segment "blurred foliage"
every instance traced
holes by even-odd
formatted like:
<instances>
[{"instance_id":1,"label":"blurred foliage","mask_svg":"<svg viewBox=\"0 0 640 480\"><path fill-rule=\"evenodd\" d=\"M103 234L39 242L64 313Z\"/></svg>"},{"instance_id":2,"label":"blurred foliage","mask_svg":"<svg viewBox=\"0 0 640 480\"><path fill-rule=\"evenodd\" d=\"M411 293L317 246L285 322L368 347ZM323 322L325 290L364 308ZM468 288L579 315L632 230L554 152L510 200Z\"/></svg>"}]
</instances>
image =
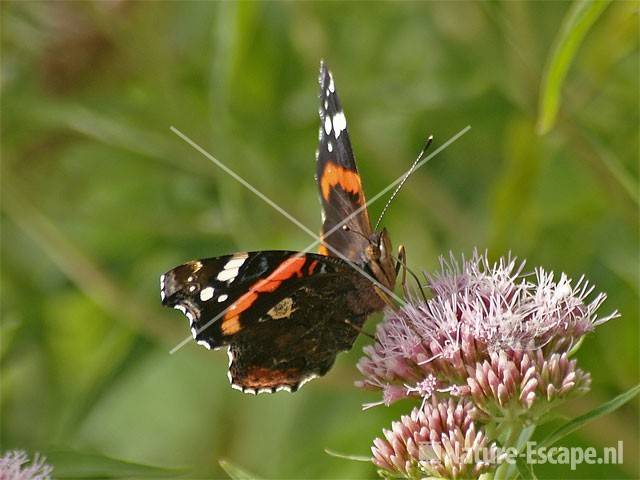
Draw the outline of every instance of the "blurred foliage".
<instances>
[{"instance_id":1,"label":"blurred foliage","mask_svg":"<svg viewBox=\"0 0 640 480\"><path fill-rule=\"evenodd\" d=\"M362 337L350 353L341 355L331 373L294 394L252 397L230 390L225 373L227 355L191 345L170 356L167 351L188 334L183 316L159 307L158 276L185 260L242 250L303 248L310 238L168 130L174 125L315 230L319 225L319 208L312 174L318 125L316 76L320 58L326 59L334 73L369 197L404 172L430 132L437 146L468 125L473 129L414 174L384 220L395 242L406 244L411 266L418 270L436 268L439 254L487 248L494 258L507 252L578 278L582 273L611 296L603 308L623 313L586 340L577 358L593 375L593 393L566 406L569 415L587 411L638 382L638 228L638 105L638 2L611 2L565 62L566 76L556 88L558 115L547 135L535 133L545 67L554 55L561 26L570 23L570 2L286 3L122 2L2 2L2 202L1 447L47 451L65 450L58 477L143 476L144 464L187 469L199 477L225 476L220 459L264 477L364 478L376 476L371 464L330 457L324 449L366 456L373 437L412 406L406 403L360 412L360 403L372 400L372 394L354 389L355 363L368 339ZM548 464L536 470L542 478L638 478L638 401L564 438L563 445L606 446L625 441L624 466L579 466L575 472ZM370 208L373 219L382 208L380 201Z\"/></svg>"}]
</instances>

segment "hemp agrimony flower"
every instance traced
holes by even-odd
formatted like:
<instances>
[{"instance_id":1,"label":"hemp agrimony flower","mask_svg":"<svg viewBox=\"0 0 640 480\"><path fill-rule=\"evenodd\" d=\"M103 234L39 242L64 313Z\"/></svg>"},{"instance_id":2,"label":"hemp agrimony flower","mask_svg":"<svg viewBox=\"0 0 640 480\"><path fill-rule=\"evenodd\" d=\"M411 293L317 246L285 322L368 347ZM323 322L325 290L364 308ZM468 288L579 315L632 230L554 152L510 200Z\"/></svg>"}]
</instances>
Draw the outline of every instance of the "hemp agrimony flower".
<instances>
[{"instance_id":1,"label":"hemp agrimony flower","mask_svg":"<svg viewBox=\"0 0 640 480\"><path fill-rule=\"evenodd\" d=\"M461 462L463 446L467 455L475 448L495 445L494 440L507 447L515 434L538 422L561 401L588 392L591 380L589 373L580 369L571 355L585 335L599 325L617 316L617 311L598 319L596 312L607 296L601 293L588 300L594 288L582 277L575 283L564 274L558 276L539 267L530 274L524 274L525 263L508 257L491 264L486 255L476 254L471 259L458 262L452 255L449 261L441 260L441 272L425 277L432 297L425 301L409 298L407 303L396 311L387 311L383 322L377 327L375 344L366 347L357 367L365 377L356 384L362 388L380 391L381 399L364 406L389 405L403 398L414 397L421 400L421 405L384 432L385 439L376 439L373 448L373 462L385 471L411 478L433 475L455 478L475 477L491 466L478 461ZM420 443L433 454L428 458L421 455Z\"/></svg>"},{"instance_id":2,"label":"hemp agrimony flower","mask_svg":"<svg viewBox=\"0 0 640 480\"><path fill-rule=\"evenodd\" d=\"M45 459L41 457L36 453L34 458L30 465L28 465L29 461L28 455L23 451L16 450L5 452L0 458L0 480L50 480L53 468L49 465L45 463Z\"/></svg>"},{"instance_id":3,"label":"hemp agrimony flower","mask_svg":"<svg viewBox=\"0 0 640 480\"><path fill-rule=\"evenodd\" d=\"M489 443L484 432L476 427L473 419L479 415L477 409L468 401L450 399L442 402L425 403L423 408L414 408L409 415L402 416L400 421L393 422L391 430L383 430L384 438L376 438L372 450L374 464L384 470L399 473L410 478L420 478L426 475L439 477L466 478L476 477L488 469L490 465L481 461L475 461L481 449L488 449L491 457L497 457L497 448L495 443Z\"/></svg>"}]
</instances>

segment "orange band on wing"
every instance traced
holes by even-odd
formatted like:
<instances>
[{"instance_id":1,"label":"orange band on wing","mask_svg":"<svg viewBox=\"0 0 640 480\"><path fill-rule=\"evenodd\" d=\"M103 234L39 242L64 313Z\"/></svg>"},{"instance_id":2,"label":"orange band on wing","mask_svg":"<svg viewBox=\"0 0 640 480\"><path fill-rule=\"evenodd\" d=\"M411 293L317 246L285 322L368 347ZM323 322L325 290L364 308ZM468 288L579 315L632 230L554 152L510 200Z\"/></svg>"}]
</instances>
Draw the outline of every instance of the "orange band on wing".
<instances>
[{"instance_id":1,"label":"orange band on wing","mask_svg":"<svg viewBox=\"0 0 640 480\"><path fill-rule=\"evenodd\" d=\"M241 330L240 320L238 316L235 316L228 319L225 319L221 325L223 335L232 335L236 333Z\"/></svg>"},{"instance_id":2,"label":"orange band on wing","mask_svg":"<svg viewBox=\"0 0 640 480\"><path fill-rule=\"evenodd\" d=\"M254 303L258 296L258 294L251 290L240 297L229 309L225 315L221 327L225 331L225 323L232 318L238 316L241 312L246 310Z\"/></svg>"},{"instance_id":3,"label":"orange band on wing","mask_svg":"<svg viewBox=\"0 0 640 480\"><path fill-rule=\"evenodd\" d=\"M313 260L311 264L309 265L308 270L308 274L311 275L312 275L318 263L318 261L317 260Z\"/></svg>"},{"instance_id":4,"label":"orange band on wing","mask_svg":"<svg viewBox=\"0 0 640 480\"><path fill-rule=\"evenodd\" d=\"M259 296L259 293L273 292L280 286L282 282L294 276L302 277L303 273L302 269L307 259L302 256L293 256L283 262L267 277L258 281L229 308L222 321L221 328L224 335L230 335L235 333L240 330L239 315L252 306Z\"/></svg>"},{"instance_id":5,"label":"orange band on wing","mask_svg":"<svg viewBox=\"0 0 640 480\"><path fill-rule=\"evenodd\" d=\"M332 162L327 162L321 177L320 182L321 190L324 200L328 202L331 189L338 185L346 192L354 194L358 197L358 203L362 205L364 196L362 190L360 177L358 173L340 166Z\"/></svg>"}]
</instances>

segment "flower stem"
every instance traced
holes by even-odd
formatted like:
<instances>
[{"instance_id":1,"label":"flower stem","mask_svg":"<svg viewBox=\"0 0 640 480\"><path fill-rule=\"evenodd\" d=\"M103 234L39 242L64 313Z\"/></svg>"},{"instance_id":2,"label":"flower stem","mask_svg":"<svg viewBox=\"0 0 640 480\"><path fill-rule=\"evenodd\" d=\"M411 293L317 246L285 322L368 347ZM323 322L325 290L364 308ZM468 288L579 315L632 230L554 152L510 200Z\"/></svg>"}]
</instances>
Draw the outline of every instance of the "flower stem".
<instances>
[{"instance_id":1,"label":"flower stem","mask_svg":"<svg viewBox=\"0 0 640 480\"><path fill-rule=\"evenodd\" d=\"M503 448L515 448L519 455L537 427L533 424L525 425L520 422L514 420L505 425L504 423L505 428L502 433L506 436L502 442ZM494 480L507 480L517 477L517 468L515 464L504 463L496 469L494 476Z\"/></svg>"}]
</instances>

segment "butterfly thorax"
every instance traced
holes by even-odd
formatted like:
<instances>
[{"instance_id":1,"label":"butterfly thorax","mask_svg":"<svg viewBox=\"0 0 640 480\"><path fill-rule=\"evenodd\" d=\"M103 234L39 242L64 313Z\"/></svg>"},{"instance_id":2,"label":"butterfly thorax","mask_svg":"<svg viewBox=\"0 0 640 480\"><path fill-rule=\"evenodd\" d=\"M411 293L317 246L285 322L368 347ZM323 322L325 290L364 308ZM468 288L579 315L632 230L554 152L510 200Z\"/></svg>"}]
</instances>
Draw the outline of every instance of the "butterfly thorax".
<instances>
[{"instance_id":1,"label":"butterfly thorax","mask_svg":"<svg viewBox=\"0 0 640 480\"><path fill-rule=\"evenodd\" d=\"M387 289L392 291L395 287L396 275L396 271L391 252L392 247L390 239L386 229L383 229L379 232L373 233L370 237L369 244L364 251L365 262L376 280Z\"/></svg>"}]
</instances>

